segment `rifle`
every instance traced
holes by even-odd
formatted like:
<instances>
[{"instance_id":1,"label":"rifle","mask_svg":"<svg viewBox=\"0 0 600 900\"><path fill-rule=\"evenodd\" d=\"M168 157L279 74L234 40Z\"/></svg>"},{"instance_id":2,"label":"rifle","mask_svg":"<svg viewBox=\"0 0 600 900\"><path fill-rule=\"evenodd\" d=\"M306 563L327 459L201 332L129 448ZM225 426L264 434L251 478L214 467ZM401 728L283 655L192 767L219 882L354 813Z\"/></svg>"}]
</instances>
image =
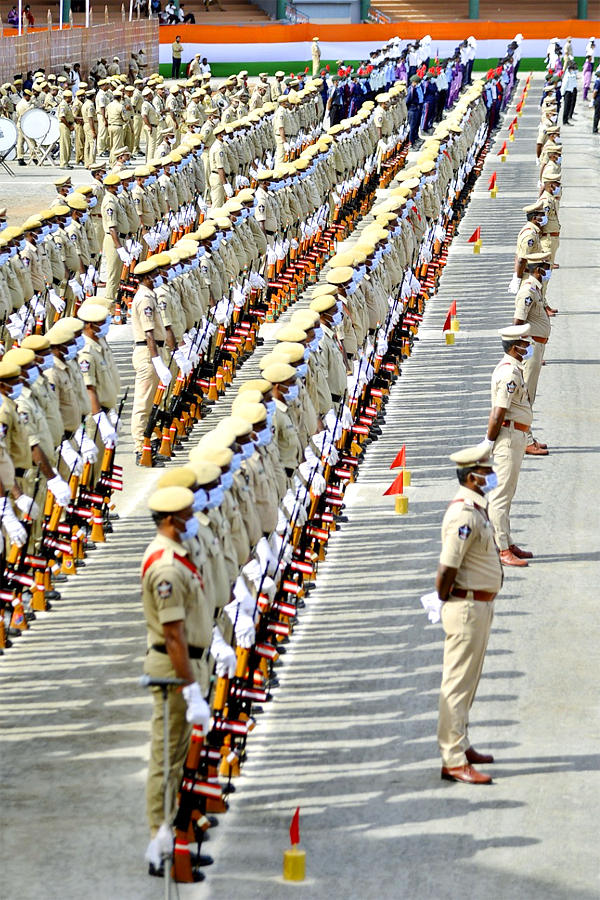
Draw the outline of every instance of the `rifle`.
<instances>
[{"instance_id":1,"label":"rifle","mask_svg":"<svg viewBox=\"0 0 600 900\"><path fill-rule=\"evenodd\" d=\"M45 569L45 559L40 559L36 557L29 557L28 550L33 528L34 521L27 512L21 521L26 533L26 540L22 547L13 544L6 559L6 565L3 571L5 577L13 592L13 597L10 602L12 606L12 614L10 626L20 631L27 630L27 621L29 617L35 619L35 615L32 611L28 616L24 611L22 600L23 589L33 590L35 585L35 579L25 571L36 561ZM41 478L41 471L38 465L30 512L36 499ZM41 608L46 608L45 603Z\"/></svg>"},{"instance_id":2,"label":"rifle","mask_svg":"<svg viewBox=\"0 0 600 900\"><path fill-rule=\"evenodd\" d=\"M151 442L154 431L160 421L162 421L164 413L161 410L166 393L167 388L163 383L159 381L146 427L144 431L144 442L140 462L141 466L152 467L152 455ZM172 361L175 351L172 351L171 360Z\"/></svg>"}]
</instances>

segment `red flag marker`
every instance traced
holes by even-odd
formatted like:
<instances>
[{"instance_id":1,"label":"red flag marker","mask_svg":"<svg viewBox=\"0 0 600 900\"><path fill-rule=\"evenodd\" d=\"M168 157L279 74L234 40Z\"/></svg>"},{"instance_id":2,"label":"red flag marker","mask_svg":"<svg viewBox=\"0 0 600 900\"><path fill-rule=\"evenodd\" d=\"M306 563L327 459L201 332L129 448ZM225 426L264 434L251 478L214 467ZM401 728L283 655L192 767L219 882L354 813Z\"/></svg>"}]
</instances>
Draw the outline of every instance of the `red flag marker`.
<instances>
[{"instance_id":1,"label":"red flag marker","mask_svg":"<svg viewBox=\"0 0 600 900\"><path fill-rule=\"evenodd\" d=\"M450 331L451 327L451 318L452 318L450 310L449 310L446 317L442 330L444 332Z\"/></svg>"},{"instance_id":2,"label":"red flag marker","mask_svg":"<svg viewBox=\"0 0 600 900\"><path fill-rule=\"evenodd\" d=\"M482 228L478 227L468 240L467 243L474 243L481 240L481 229Z\"/></svg>"},{"instance_id":3,"label":"red flag marker","mask_svg":"<svg viewBox=\"0 0 600 900\"><path fill-rule=\"evenodd\" d=\"M298 845L300 841L299 821L300 807L298 807L295 812L291 823L290 830L290 841L293 846Z\"/></svg>"},{"instance_id":4,"label":"red flag marker","mask_svg":"<svg viewBox=\"0 0 600 900\"><path fill-rule=\"evenodd\" d=\"M404 468L406 459L406 448L404 444L390 467L390 469L399 468L401 467Z\"/></svg>"},{"instance_id":5,"label":"red flag marker","mask_svg":"<svg viewBox=\"0 0 600 900\"><path fill-rule=\"evenodd\" d=\"M383 496L403 494L403 471L400 472L390 487L384 492Z\"/></svg>"},{"instance_id":6,"label":"red flag marker","mask_svg":"<svg viewBox=\"0 0 600 900\"><path fill-rule=\"evenodd\" d=\"M507 143L505 140L500 150L497 155L497 156L501 156L505 154L507 151Z\"/></svg>"},{"instance_id":7,"label":"red flag marker","mask_svg":"<svg viewBox=\"0 0 600 900\"><path fill-rule=\"evenodd\" d=\"M495 171L490 178L488 184L488 190L492 190L496 185L497 179L497 175Z\"/></svg>"},{"instance_id":8,"label":"red flag marker","mask_svg":"<svg viewBox=\"0 0 600 900\"><path fill-rule=\"evenodd\" d=\"M515 117L512 122L511 125L511 127L516 128L518 127L517 117Z\"/></svg>"},{"instance_id":9,"label":"red flag marker","mask_svg":"<svg viewBox=\"0 0 600 900\"><path fill-rule=\"evenodd\" d=\"M451 304L449 311L450 315L453 317L457 316L457 303L455 299Z\"/></svg>"}]
</instances>

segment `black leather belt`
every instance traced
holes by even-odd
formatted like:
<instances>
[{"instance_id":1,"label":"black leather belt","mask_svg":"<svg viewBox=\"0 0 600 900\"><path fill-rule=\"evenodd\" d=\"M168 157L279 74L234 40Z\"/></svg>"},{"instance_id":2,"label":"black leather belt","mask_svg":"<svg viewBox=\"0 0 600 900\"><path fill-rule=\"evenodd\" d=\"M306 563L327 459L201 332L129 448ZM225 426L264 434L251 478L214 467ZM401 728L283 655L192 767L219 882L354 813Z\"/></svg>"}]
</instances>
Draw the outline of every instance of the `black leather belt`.
<instances>
[{"instance_id":1,"label":"black leather belt","mask_svg":"<svg viewBox=\"0 0 600 900\"><path fill-rule=\"evenodd\" d=\"M139 342L135 342L135 346L147 346L147 342L145 341L137 341ZM156 345L161 348L164 346L165 342L164 340L162 341L156 341Z\"/></svg>"},{"instance_id":2,"label":"black leather belt","mask_svg":"<svg viewBox=\"0 0 600 900\"><path fill-rule=\"evenodd\" d=\"M202 659L203 655L205 651L205 648L200 648L188 645L188 654L190 659ZM166 645L152 645L151 649L152 649L167 656L168 651L167 650Z\"/></svg>"},{"instance_id":3,"label":"black leather belt","mask_svg":"<svg viewBox=\"0 0 600 900\"><path fill-rule=\"evenodd\" d=\"M266 230L266 234L269 236L272 236L276 234L278 232L274 231L270 231Z\"/></svg>"},{"instance_id":4,"label":"black leather belt","mask_svg":"<svg viewBox=\"0 0 600 900\"><path fill-rule=\"evenodd\" d=\"M119 233L119 234L120 239L126 239L128 238L128 234L126 233Z\"/></svg>"},{"instance_id":5,"label":"black leather belt","mask_svg":"<svg viewBox=\"0 0 600 900\"><path fill-rule=\"evenodd\" d=\"M15 468L15 476L18 477L24 477L27 470L24 468Z\"/></svg>"},{"instance_id":6,"label":"black leather belt","mask_svg":"<svg viewBox=\"0 0 600 900\"><path fill-rule=\"evenodd\" d=\"M341 396L342 395L338 394L331 393L332 400L337 403L338 402L341 400Z\"/></svg>"}]
</instances>

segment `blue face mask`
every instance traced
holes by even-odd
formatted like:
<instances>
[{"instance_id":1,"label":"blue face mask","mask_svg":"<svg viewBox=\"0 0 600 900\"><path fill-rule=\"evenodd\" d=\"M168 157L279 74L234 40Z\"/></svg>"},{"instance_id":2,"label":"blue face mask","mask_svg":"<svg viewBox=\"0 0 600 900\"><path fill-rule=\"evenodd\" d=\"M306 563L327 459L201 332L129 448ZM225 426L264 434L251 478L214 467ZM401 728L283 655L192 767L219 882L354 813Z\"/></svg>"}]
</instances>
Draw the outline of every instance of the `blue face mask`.
<instances>
[{"instance_id":1,"label":"blue face mask","mask_svg":"<svg viewBox=\"0 0 600 900\"><path fill-rule=\"evenodd\" d=\"M307 373L308 369L308 365L304 363L296 367L296 372L298 377L305 377Z\"/></svg>"},{"instance_id":2,"label":"blue face mask","mask_svg":"<svg viewBox=\"0 0 600 900\"><path fill-rule=\"evenodd\" d=\"M294 384L289 387L285 396L287 401L292 401L297 399L299 394L299 389L298 385Z\"/></svg>"},{"instance_id":3,"label":"blue face mask","mask_svg":"<svg viewBox=\"0 0 600 900\"><path fill-rule=\"evenodd\" d=\"M89 217L89 214L86 212L84 212L81 217L81 223L84 224L86 223Z\"/></svg>"},{"instance_id":4,"label":"blue face mask","mask_svg":"<svg viewBox=\"0 0 600 900\"><path fill-rule=\"evenodd\" d=\"M319 342L323 336L323 328L319 325L315 330L315 339L318 343Z\"/></svg>"},{"instance_id":5,"label":"blue face mask","mask_svg":"<svg viewBox=\"0 0 600 900\"><path fill-rule=\"evenodd\" d=\"M29 384L31 387L37 381L41 374L40 369L36 366L29 369L26 376Z\"/></svg>"},{"instance_id":6,"label":"blue face mask","mask_svg":"<svg viewBox=\"0 0 600 900\"><path fill-rule=\"evenodd\" d=\"M251 441L241 446L241 453L243 461L247 460L253 455L254 451L254 445Z\"/></svg>"},{"instance_id":7,"label":"blue face mask","mask_svg":"<svg viewBox=\"0 0 600 900\"><path fill-rule=\"evenodd\" d=\"M189 540L193 538L198 534L199 528L199 522L194 516L185 522L185 528L179 535L181 540ZM180 522L184 520L179 519Z\"/></svg>"},{"instance_id":8,"label":"blue face mask","mask_svg":"<svg viewBox=\"0 0 600 900\"><path fill-rule=\"evenodd\" d=\"M524 361L533 357L534 353L534 349L533 344L529 344L524 355L522 358L523 362Z\"/></svg>"},{"instance_id":9,"label":"blue face mask","mask_svg":"<svg viewBox=\"0 0 600 900\"><path fill-rule=\"evenodd\" d=\"M241 453L234 453L230 466L231 473L235 474L240 468L243 457Z\"/></svg>"},{"instance_id":10,"label":"blue face mask","mask_svg":"<svg viewBox=\"0 0 600 900\"><path fill-rule=\"evenodd\" d=\"M65 356L65 361L70 361L72 360L77 356L78 348L76 344L71 344L67 349Z\"/></svg>"},{"instance_id":11,"label":"blue face mask","mask_svg":"<svg viewBox=\"0 0 600 900\"><path fill-rule=\"evenodd\" d=\"M8 395L11 400L16 401L21 395L23 386L19 383L14 386Z\"/></svg>"},{"instance_id":12,"label":"blue face mask","mask_svg":"<svg viewBox=\"0 0 600 900\"><path fill-rule=\"evenodd\" d=\"M26 241L24 240L20 240L19 242L18 249L19 251L23 251L25 249L26 245Z\"/></svg>"},{"instance_id":13,"label":"blue face mask","mask_svg":"<svg viewBox=\"0 0 600 900\"><path fill-rule=\"evenodd\" d=\"M342 320L342 313L338 311L337 311L332 318L332 324L333 326L337 326L341 324Z\"/></svg>"},{"instance_id":14,"label":"blue face mask","mask_svg":"<svg viewBox=\"0 0 600 900\"><path fill-rule=\"evenodd\" d=\"M48 354L48 355L44 357L42 362L40 366L42 372L52 368L54 358L52 354Z\"/></svg>"},{"instance_id":15,"label":"blue face mask","mask_svg":"<svg viewBox=\"0 0 600 900\"><path fill-rule=\"evenodd\" d=\"M100 327L99 331L97 333L99 337L105 337L108 335L110 324L110 320L106 320Z\"/></svg>"},{"instance_id":16,"label":"blue face mask","mask_svg":"<svg viewBox=\"0 0 600 900\"><path fill-rule=\"evenodd\" d=\"M489 475L484 476L484 484L480 486L483 493L486 494L488 493L498 486L498 478L496 473L492 471Z\"/></svg>"},{"instance_id":17,"label":"blue face mask","mask_svg":"<svg viewBox=\"0 0 600 900\"><path fill-rule=\"evenodd\" d=\"M156 276L153 280L153 287L156 288L160 287L164 282L164 281L163 277L159 275L160 276Z\"/></svg>"},{"instance_id":18,"label":"blue face mask","mask_svg":"<svg viewBox=\"0 0 600 900\"><path fill-rule=\"evenodd\" d=\"M83 336L78 336L75 340L76 353L77 352L78 352L84 348L85 344L85 340Z\"/></svg>"},{"instance_id":19,"label":"blue face mask","mask_svg":"<svg viewBox=\"0 0 600 900\"><path fill-rule=\"evenodd\" d=\"M224 498L224 492L223 488L220 484L209 491L208 500L206 508L210 509L218 507L222 502Z\"/></svg>"},{"instance_id":20,"label":"blue face mask","mask_svg":"<svg viewBox=\"0 0 600 900\"><path fill-rule=\"evenodd\" d=\"M123 186L124 185L120 184L117 189L117 195L119 195L123 193Z\"/></svg>"},{"instance_id":21,"label":"blue face mask","mask_svg":"<svg viewBox=\"0 0 600 900\"><path fill-rule=\"evenodd\" d=\"M548 271L544 271L541 275L542 282L548 282L552 274L552 270L546 270Z\"/></svg>"},{"instance_id":22,"label":"blue face mask","mask_svg":"<svg viewBox=\"0 0 600 900\"><path fill-rule=\"evenodd\" d=\"M223 472L221 476L221 485L224 491L228 490L232 487L234 482L233 473L230 471L226 472Z\"/></svg>"},{"instance_id":23,"label":"blue face mask","mask_svg":"<svg viewBox=\"0 0 600 900\"><path fill-rule=\"evenodd\" d=\"M256 446L260 447L264 447L268 446L271 442L272 438L272 434L269 428L267 428L260 431L257 436L256 442Z\"/></svg>"},{"instance_id":24,"label":"blue face mask","mask_svg":"<svg viewBox=\"0 0 600 900\"><path fill-rule=\"evenodd\" d=\"M135 182L128 182L126 186L127 191L130 192L132 191L135 184Z\"/></svg>"}]
</instances>

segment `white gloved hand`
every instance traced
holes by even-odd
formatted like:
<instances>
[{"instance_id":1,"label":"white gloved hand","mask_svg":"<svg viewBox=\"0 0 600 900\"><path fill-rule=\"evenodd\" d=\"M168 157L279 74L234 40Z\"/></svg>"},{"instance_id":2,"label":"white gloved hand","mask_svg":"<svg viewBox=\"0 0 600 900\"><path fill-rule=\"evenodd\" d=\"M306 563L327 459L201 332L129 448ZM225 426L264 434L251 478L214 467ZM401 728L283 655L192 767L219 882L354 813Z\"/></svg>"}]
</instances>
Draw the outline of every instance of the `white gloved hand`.
<instances>
[{"instance_id":1,"label":"white gloved hand","mask_svg":"<svg viewBox=\"0 0 600 900\"><path fill-rule=\"evenodd\" d=\"M130 265L131 261L131 257L123 247L119 247L117 250L117 254L119 258L124 265Z\"/></svg>"},{"instance_id":2,"label":"white gloved hand","mask_svg":"<svg viewBox=\"0 0 600 900\"><path fill-rule=\"evenodd\" d=\"M487 435L477 446L481 452L483 457L483 453L489 454L494 446L495 442L487 438Z\"/></svg>"},{"instance_id":3,"label":"white gloved hand","mask_svg":"<svg viewBox=\"0 0 600 900\"><path fill-rule=\"evenodd\" d=\"M160 827L155 837L149 843L145 853L145 857L146 861L153 864L157 869L166 857L172 855L174 846L174 838L170 827L164 822Z\"/></svg>"},{"instance_id":4,"label":"white gloved hand","mask_svg":"<svg viewBox=\"0 0 600 900\"><path fill-rule=\"evenodd\" d=\"M518 292L520 284L520 280L516 272L513 275L508 287L508 292L512 294L516 294Z\"/></svg>"},{"instance_id":5,"label":"white gloved hand","mask_svg":"<svg viewBox=\"0 0 600 900\"><path fill-rule=\"evenodd\" d=\"M75 277L73 277L67 282L72 291L75 297L82 300L84 293L80 283L79 283Z\"/></svg>"},{"instance_id":6,"label":"white gloved hand","mask_svg":"<svg viewBox=\"0 0 600 900\"><path fill-rule=\"evenodd\" d=\"M85 463L94 464L97 460L99 451L97 446L93 440L87 436L82 436L77 442L80 449L80 453Z\"/></svg>"},{"instance_id":7,"label":"white gloved hand","mask_svg":"<svg viewBox=\"0 0 600 900\"><path fill-rule=\"evenodd\" d=\"M235 625L235 633L237 644L244 649L250 649L256 641L256 632L253 619L240 610Z\"/></svg>"},{"instance_id":8,"label":"white gloved hand","mask_svg":"<svg viewBox=\"0 0 600 900\"><path fill-rule=\"evenodd\" d=\"M224 186L224 190L227 197L229 198L233 197L234 193L233 187L228 183L227 182Z\"/></svg>"},{"instance_id":9,"label":"white gloved hand","mask_svg":"<svg viewBox=\"0 0 600 900\"><path fill-rule=\"evenodd\" d=\"M262 571L272 575L277 571L277 560L273 553L266 537L263 536L256 545L255 554L257 556L261 566Z\"/></svg>"},{"instance_id":10,"label":"white gloved hand","mask_svg":"<svg viewBox=\"0 0 600 900\"><path fill-rule=\"evenodd\" d=\"M225 641L218 627L214 626L213 631L213 635L210 652L216 662L216 671L217 677L225 677L232 678L236 670L236 655L233 649Z\"/></svg>"},{"instance_id":11,"label":"white gloved hand","mask_svg":"<svg viewBox=\"0 0 600 900\"><path fill-rule=\"evenodd\" d=\"M54 289L50 289L48 295L50 302L59 314L62 314L66 306L66 303Z\"/></svg>"},{"instance_id":12,"label":"white gloved hand","mask_svg":"<svg viewBox=\"0 0 600 900\"><path fill-rule=\"evenodd\" d=\"M343 429L349 430L354 425L354 420L352 414L350 410L347 406L344 406L342 411L341 418L341 422Z\"/></svg>"},{"instance_id":13,"label":"white gloved hand","mask_svg":"<svg viewBox=\"0 0 600 900\"><path fill-rule=\"evenodd\" d=\"M117 432L117 434L120 434L122 427L122 421L119 417L117 410L113 406L109 411L107 415L110 423Z\"/></svg>"},{"instance_id":14,"label":"white gloved hand","mask_svg":"<svg viewBox=\"0 0 600 900\"><path fill-rule=\"evenodd\" d=\"M21 523L17 518L8 497L4 497L0 499L0 521L7 532L11 543L21 547L24 545L27 539L27 532Z\"/></svg>"},{"instance_id":15,"label":"white gloved hand","mask_svg":"<svg viewBox=\"0 0 600 900\"><path fill-rule=\"evenodd\" d=\"M20 511L31 519L34 520L38 518L40 512L39 505L31 497L26 494L22 494L15 500L15 504Z\"/></svg>"},{"instance_id":16,"label":"white gloved hand","mask_svg":"<svg viewBox=\"0 0 600 900\"><path fill-rule=\"evenodd\" d=\"M83 459L75 450L71 444L65 439L60 446L60 454L66 465L73 474L78 477L83 473Z\"/></svg>"},{"instance_id":17,"label":"white gloved hand","mask_svg":"<svg viewBox=\"0 0 600 900\"><path fill-rule=\"evenodd\" d=\"M165 387L168 387L172 379L170 371L159 356L152 358L152 363L159 378L159 379Z\"/></svg>"},{"instance_id":18,"label":"white gloved hand","mask_svg":"<svg viewBox=\"0 0 600 900\"><path fill-rule=\"evenodd\" d=\"M82 285L83 289L86 294L91 295L94 293L94 284L93 280L86 276L83 281Z\"/></svg>"},{"instance_id":19,"label":"white gloved hand","mask_svg":"<svg viewBox=\"0 0 600 900\"><path fill-rule=\"evenodd\" d=\"M174 359L178 366L184 377L186 377L191 373L193 366L191 362L184 353L184 348L177 348L174 353Z\"/></svg>"},{"instance_id":20,"label":"white gloved hand","mask_svg":"<svg viewBox=\"0 0 600 900\"><path fill-rule=\"evenodd\" d=\"M116 447L118 442L118 436L117 432L111 424L105 412L101 411L93 416L94 421L97 423L103 443L107 449L112 449Z\"/></svg>"},{"instance_id":21,"label":"white gloved hand","mask_svg":"<svg viewBox=\"0 0 600 900\"><path fill-rule=\"evenodd\" d=\"M60 475L56 474L54 478L50 479L47 484L48 488L54 496L58 506L65 507L71 502L71 491L69 485L62 479Z\"/></svg>"},{"instance_id":22,"label":"white gloved hand","mask_svg":"<svg viewBox=\"0 0 600 900\"><path fill-rule=\"evenodd\" d=\"M439 597L437 590L421 597L421 602L424 608L427 612L429 621L435 624L441 620L441 610L443 605L443 601Z\"/></svg>"},{"instance_id":23,"label":"white gloved hand","mask_svg":"<svg viewBox=\"0 0 600 900\"><path fill-rule=\"evenodd\" d=\"M183 687L182 692L187 704L186 717L188 723L201 726L205 735L209 733L211 715L209 706L202 696L200 686L196 681Z\"/></svg>"}]
</instances>

